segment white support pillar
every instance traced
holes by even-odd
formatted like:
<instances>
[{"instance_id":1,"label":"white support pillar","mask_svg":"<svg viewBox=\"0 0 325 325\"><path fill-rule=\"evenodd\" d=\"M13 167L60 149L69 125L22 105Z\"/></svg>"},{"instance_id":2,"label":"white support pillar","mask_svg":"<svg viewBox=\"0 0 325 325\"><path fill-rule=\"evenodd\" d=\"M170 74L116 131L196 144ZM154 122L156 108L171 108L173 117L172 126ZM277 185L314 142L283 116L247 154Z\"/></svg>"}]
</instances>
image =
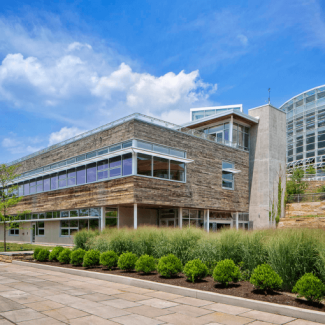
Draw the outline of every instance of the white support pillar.
<instances>
[{"instance_id":1,"label":"white support pillar","mask_svg":"<svg viewBox=\"0 0 325 325\"><path fill-rule=\"evenodd\" d=\"M231 117L229 127L229 145L231 145L232 147L233 135L233 115L231 115Z\"/></svg>"},{"instance_id":2,"label":"white support pillar","mask_svg":"<svg viewBox=\"0 0 325 325\"><path fill-rule=\"evenodd\" d=\"M209 232L209 209L207 209L206 212L206 220L207 224L206 231Z\"/></svg>"},{"instance_id":3,"label":"white support pillar","mask_svg":"<svg viewBox=\"0 0 325 325\"><path fill-rule=\"evenodd\" d=\"M180 208L178 210L178 220L179 228L182 229L182 210L184 209Z\"/></svg>"},{"instance_id":4,"label":"white support pillar","mask_svg":"<svg viewBox=\"0 0 325 325\"><path fill-rule=\"evenodd\" d=\"M134 229L137 229L137 204L134 204Z\"/></svg>"},{"instance_id":5,"label":"white support pillar","mask_svg":"<svg viewBox=\"0 0 325 325\"><path fill-rule=\"evenodd\" d=\"M236 212L236 229L238 230L239 229L239 225L238 220L239 222L239 214L240 213Z\"/></svg>"},{"instance_id":6,"label":"white support pillar","mask_svg":"<svg viewBox=\"0 0 325 325\"><path fill-rule=\"evenodd\" d=\"M105 228L105 207L101 207L101 217L100 228L102 232Z\"/></svg>"},{"instance_id":7,"label":"white support pillar","mask_svg":"<svg viewBox=\"0 0 325 325\"><path fill-rule=\"evenodd\" d=\"M137 155L133 150L132 152L132 175L136 175L137 173Z\"/></svg>"}]
</instances>

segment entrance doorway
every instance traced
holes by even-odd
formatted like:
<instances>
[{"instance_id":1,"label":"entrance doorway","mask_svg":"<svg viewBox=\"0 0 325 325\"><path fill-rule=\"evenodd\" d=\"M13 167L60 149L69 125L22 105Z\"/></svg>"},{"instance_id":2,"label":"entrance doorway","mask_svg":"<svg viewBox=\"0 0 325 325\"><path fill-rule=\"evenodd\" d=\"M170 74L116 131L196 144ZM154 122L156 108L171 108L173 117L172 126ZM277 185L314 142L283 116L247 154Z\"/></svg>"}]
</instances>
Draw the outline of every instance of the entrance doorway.
<instances>
[{"instance_id":1,"label":"entrance doorway","mask_svg":"<svg viewBox=\"0 0 325 325\"><path fill-rule=\"evenodd\" d=\"M159 226L162 227L175 227L176 225L175 218L163 218L165 219L160 219Z\"/></svg>"}]
</instances>

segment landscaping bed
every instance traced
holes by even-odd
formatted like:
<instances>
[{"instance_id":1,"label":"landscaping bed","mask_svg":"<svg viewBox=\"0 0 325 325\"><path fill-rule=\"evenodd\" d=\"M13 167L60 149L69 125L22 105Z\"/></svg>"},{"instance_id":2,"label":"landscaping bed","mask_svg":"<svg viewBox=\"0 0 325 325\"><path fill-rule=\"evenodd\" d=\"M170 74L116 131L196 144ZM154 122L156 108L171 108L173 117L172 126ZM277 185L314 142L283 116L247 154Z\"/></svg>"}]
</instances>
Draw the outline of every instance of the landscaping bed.
<instances>
[{"instance_id":1,"label":"landscaping bed","mask_svg":"<svg viewBox=\"0 0 325 325\"><path fill-rule=\"evenodd\" d=\"M215 282L211 276L209 276L200 281L193 283L187 280L185 276L181 272L178 276L170 278L165 278L161 276L156 272L153 272L149 274L144 274L133 271L130 272L121 270L116 268L109 270L101 266L96 266L91 268L87 268L80 266L74 266L70 264L62 264L59 262L50 261L46 262L31 261L31 263L43 264L53 266L95 272L129 277L172 285L222 294L273 303L302 308L325 312L325 304L311 303L302 299L298 299L292 296L292 294L280 291L268 291L266 295L264 291L256 290L250 282L246 281L241 281L237 283L230 283L227 287Z\"/></svg>"}]
</instances>

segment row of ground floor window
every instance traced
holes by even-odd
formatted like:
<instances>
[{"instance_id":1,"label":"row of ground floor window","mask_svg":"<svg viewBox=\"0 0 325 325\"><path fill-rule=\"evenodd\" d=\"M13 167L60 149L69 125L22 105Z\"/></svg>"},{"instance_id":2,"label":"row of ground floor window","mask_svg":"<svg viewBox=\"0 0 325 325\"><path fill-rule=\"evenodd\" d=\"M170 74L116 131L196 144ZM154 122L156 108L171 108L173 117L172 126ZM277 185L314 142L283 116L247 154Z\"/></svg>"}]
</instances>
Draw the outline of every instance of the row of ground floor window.
<instances>
[{"instance_id":1,"label":"row of ground floor window","mask_svg":"<svg viewBox=\"0 0 325 325\"><path fill-rule=\"evenodd\" d=\"M162 227L175 227L180 228L191 227L202 228L208 231L217 231L223 228L252 229L252 222L249 221L248 213L240 213L236 212L232 213L199 209L177 208L162 208L147 206L139 206L135 204L127 206L83 208L70 210L23 214L15 216L15 222L8 231L8 241L66 244L73 244L73 233L85 229L91 230L102 229L109 227L121 228L125 227L134 228L147 225ZM3 229L0 229L0 239L3 239Z\"/></svg>"}]
</instances>

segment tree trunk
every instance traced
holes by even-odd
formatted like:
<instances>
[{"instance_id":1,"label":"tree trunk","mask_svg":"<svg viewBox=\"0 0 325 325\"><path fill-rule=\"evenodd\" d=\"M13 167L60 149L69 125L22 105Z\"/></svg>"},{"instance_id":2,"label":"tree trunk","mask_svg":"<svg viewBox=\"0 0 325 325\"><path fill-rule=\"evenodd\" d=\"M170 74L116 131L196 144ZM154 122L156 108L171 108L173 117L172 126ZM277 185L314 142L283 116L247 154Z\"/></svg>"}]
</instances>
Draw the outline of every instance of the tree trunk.
<instances>
[{"instance_id":1,"label":"tree trunk","mask_svg":"<svg viewBox=\"0 0 325 325\"><path fill-rule=\"evenodd\" d=\"M6 223L4 220L3 224L4 226L4 252L6 252Z\"/></svg>"}]
</instances>

